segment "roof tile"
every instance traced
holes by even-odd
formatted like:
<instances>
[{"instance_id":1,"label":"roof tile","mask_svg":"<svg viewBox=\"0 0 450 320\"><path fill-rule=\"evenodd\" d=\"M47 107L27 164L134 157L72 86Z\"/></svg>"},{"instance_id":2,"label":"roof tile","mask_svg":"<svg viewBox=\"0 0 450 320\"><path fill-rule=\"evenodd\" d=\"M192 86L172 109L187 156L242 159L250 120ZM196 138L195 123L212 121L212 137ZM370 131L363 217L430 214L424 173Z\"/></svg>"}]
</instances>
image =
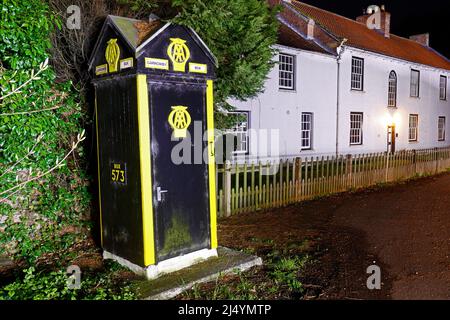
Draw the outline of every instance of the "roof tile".
<instances>
[{"instance_id":1,"label":"roof tile","mask_svg":"<svg viewBox=\"0 0 450 320\"><path fill-rule=\"evenodd\" d=\"M301 36L290 28L284 24L280 24L278 34L278 43L282 45L316 52L329 54L326 50L322 48L313 41L309 41Z\"/></svg>"}]
</instances>

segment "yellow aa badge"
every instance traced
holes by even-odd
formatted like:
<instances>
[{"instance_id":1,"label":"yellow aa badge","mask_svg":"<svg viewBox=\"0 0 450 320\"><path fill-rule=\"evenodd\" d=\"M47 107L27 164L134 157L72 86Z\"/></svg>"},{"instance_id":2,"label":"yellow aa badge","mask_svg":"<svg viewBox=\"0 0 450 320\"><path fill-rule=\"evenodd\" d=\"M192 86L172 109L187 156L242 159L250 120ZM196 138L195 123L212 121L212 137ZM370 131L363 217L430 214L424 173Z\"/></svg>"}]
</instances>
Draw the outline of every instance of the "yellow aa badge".
<instances>
[{"instance_id":1,"label":"yellow aa badge","mask_svg":"<svg viewBox=\"0 0 450 320\"><path fill-rule=\"evenodd\" d=\"M108 44L106 50L105 56L109 67L109 72L116 72L118 69L118 63L120 55L120 49L117 43L117 39L111 39L107 42Z\"/></svg>"},{"instance_id":2,"label":"yellow aa badge","mask_svg":"<svg viewBox=\"0 0 450 320\"><path fill-rule=\"evenodd\" d=\"M187 42L179 38L170 38L171 42L167 50L168 56L172 62L175 71L185 72L185 66L190 57L190 53L189 49L185 43Z\"/></svg>"},{"instance_id":3,"label":"yellow aa badge","mask_svg":"<svg viewBox=\"0 0 450 320\"><path fill-rule=\"evenodd\" d=\"M174 137L177 138L186 138L187 130L191 122L191 117L187 110L187 107L181 106L173 106L172 109L171 113L169 114L168 121L170 125L173 128L174 132Z\"/></svg>"}]
</instances>

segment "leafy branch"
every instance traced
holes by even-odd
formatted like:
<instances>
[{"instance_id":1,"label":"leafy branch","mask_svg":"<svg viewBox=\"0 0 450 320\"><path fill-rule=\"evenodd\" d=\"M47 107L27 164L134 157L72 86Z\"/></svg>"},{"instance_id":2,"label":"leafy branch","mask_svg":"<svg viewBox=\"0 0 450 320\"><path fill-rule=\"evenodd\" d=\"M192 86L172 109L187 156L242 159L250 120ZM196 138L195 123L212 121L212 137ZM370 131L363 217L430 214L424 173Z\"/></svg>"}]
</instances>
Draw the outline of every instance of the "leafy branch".
<instances>
[{"instance_id":1,"label":"leafy branch","mask_svg":"<svg viewBox=\"0 0 450 320\"><path fill-rule=\"evenodd\" d=\"M31 149L29 149L26 155L17 161L10 167L4 172L0 175L0 178L12 171L16 166L31 155L34 154L34 150L38 144L39 144L43 137L43 135L42 133L37 137L36 142Z\"/></svg>"},{"instance_id":2,"label":"leafy branch","mask_svg":"<svg viewBox=\"0 0 450 320\"><path fill-rule=\"evenodd\" d=\"M14 85L14 83L10 92L3 96L0 96L0 101L3 100L12 95L17 94L22 92L21 90L33 81L40 80L39 74L40 74L48 68L48 57L45 61L40 64L39 69L36 73L34 69L31 70L31 74L28 80L27 80L15 89ZM13 76L14 77L15 73Z\"/></svg>"},{"instance_id":3,"label":"leafy branch","mask_svg":"<svg viewBox=\"0 0 450 320\"><path fill-rule=\"evenodd\" d=\"M59 168L64 166L64 163L67 158L76 150L81 142L85 140L85 132L84 130L79 134L77 136L77 141L72 143L72 147L70 151L60 160L57 159L56 162L55 166L54 166L43 173L39 175L26 180L26 181L20 183L4 191L0 192L0 196L8 198L7 194L12 192L19 188L21 188L25 185L31 182L38 180L54 171Z\"/></svg>"},{"instance_id":4,"label":"leafy branch","mask_svg":"<svg viewBox=\"0 0 450 320\"><path fill-rule=\"evenodd\" d=\"M19 112L7 113L0 114L0 116L6 116L23 115L32 114L34 113L48 111L55 110L60 108L64 105L59 105L57 106L51 107L49 108L39 109L28 111Z\"/></svg>"}]
</instances>

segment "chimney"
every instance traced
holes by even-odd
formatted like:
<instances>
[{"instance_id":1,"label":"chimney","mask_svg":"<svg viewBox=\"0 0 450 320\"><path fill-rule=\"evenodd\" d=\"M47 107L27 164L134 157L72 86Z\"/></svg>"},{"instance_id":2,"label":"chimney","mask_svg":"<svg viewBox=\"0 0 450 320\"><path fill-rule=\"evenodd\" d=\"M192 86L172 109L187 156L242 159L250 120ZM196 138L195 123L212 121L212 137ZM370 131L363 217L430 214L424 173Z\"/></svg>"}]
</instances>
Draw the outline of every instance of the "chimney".
<instances>
[{"instance_id":1,"label":"chimney","mask_svg":"<svg viewBox=\"0 0 450 320\"><path fill-rule=\"evenodd\" d=\"M429 33L425 33L423 34L413 35L409 37L410 39L422 45L428 47L429 45L430 35Z\"/></svg>"},{"instance_id":2,"label":"chimney","mask_svg":"<svg viewBox=\"0 0 450 320\"><path fill-rule=\"evenodd\" d=\"M315 21L313 19L309 19L307 27L307 39L311 40L314 39L314 35Z\"/></svg>"},{"instance_id":3,"label":"chimney","mask_svg":"<svg viewBox=\"0 0 450 320\"><path fill-rule=\"evenodd\" d=\"M382 33L386 38L390 38L390 26L391 14L385 10L385 6L383 5L380 6L372 5L367 8L367 9L363 11L363 15L356 18L356 22L357 21L365 25L370 29L376 30Z\"/></svg>"}]
</instances>

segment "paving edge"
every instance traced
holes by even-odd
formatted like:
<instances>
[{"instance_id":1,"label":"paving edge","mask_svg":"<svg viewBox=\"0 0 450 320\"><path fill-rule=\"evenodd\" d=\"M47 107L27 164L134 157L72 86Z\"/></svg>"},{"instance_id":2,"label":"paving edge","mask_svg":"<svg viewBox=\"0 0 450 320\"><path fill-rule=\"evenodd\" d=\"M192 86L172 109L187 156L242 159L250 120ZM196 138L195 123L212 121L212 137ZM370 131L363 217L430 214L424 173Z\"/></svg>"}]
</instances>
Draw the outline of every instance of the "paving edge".
<instances>
[{"instance_id":1,"label":"paving edge","mask_svg":"<svg viewBox=\"0 0 450 320\"><path fill-rule=\"evenodd\" d=\"M173 298L187 290L193 287L194 285L207 282L214 280L223 275L235 273L239 272L243 272L255 266L259 266L263 264L261 257L255 257L255 258L247 262L229 268L224 270L204 277L186 284L180 285L170 289L148 297L141 299L144 300L165 300Z\"/></svg>"}]
</instances>

